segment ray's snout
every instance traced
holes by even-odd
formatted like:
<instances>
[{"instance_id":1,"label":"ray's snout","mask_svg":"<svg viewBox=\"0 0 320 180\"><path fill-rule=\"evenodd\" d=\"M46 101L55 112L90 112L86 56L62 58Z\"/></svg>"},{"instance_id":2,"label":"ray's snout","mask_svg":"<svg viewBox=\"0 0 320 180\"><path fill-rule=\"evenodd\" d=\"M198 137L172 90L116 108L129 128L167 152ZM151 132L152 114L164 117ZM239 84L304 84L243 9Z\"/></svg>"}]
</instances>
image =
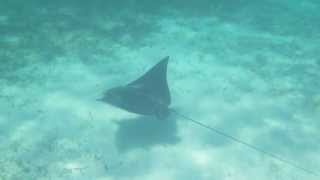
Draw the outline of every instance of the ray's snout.
<instances>
[{"instance_id":1,"label":"ray's snout","mask_svg":"<svg viewBox=\"0 0 320 180\"><path fill-rule=\"evenodd\" d=\"M112 88L106 91L101 98L95 99L98 101L113 105L117 106L121 104L122 102L121 93L121 91L122 93L121 88L117 87L119 88Z\"/></svg>"},{"instance_id":2,"label":"ray's snout","mask_svg":"<svg viewBox=\"0 0 320 180\"><path fill-rule=\"evenodd\" d=\"M96 101L104 102L107 103L109 98L110 100L112 97L112 93L111 93L108 91L106 91L102 96L102 97L97 98Z\"/></svg>"}]
</instances>

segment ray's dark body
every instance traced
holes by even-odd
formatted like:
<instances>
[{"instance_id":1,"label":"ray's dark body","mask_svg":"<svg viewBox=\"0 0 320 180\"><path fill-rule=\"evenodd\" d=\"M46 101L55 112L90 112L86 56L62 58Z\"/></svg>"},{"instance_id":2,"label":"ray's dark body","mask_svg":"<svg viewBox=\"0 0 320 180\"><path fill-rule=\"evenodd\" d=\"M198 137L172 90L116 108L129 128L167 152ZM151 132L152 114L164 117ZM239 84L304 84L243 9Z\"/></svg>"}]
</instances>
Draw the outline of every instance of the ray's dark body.
<instances>
[{"instance_id":1,"label":"ray's dark body","mask_svg":"<svg viewBox=\"0 0 320 180\"><path fill-rule=\"evenodd\" d=\"M167 66L169 58L170 57L166 57L158 63L143 75L137 79L130 83L124 86L120 86L107 90L104 95L100 100L107 103L130 112L143 115L153 115L162 118L168 116L169 112L169 106L171 102L171 98L170 93L168 86L167 79Z\"/></svg>"}]
</instances>

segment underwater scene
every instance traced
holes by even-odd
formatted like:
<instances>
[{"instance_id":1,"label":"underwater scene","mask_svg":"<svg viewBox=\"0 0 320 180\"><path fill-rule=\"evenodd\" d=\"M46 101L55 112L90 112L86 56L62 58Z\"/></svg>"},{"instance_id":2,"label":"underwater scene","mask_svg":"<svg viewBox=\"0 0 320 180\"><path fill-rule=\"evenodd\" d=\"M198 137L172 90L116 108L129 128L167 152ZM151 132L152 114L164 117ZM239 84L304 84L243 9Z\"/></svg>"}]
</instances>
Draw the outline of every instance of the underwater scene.
<instances>
[{"instance_id":1,"label":"underwater scene","mask_svg":"<svg viewBox=\"0 0 320 180\"><path fill-rule=\"evenodd\" d=\"M0 180L319 180L320 172L320 0L195 0L161 0L157 1L139 0L71 0L67 1L31 0L0 0Z\"/></svg>"}]
</instances>

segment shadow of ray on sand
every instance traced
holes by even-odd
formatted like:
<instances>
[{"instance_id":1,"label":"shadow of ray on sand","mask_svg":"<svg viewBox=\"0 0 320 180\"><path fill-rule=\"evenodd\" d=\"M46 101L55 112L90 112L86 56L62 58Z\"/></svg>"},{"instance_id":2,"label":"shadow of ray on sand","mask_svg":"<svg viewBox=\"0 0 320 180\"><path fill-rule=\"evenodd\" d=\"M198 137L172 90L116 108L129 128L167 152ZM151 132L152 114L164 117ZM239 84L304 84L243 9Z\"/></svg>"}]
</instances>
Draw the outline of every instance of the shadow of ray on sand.
<instances>
[{"instance_id":1,"label":"shadow of ray on sand","mask_svg":"<svg viewBox=\"0 0 320 180\"><path fill-rule=\"evenodd\" d=\"M158 119L154 117L146 116L141 116L141 117L130 119L126 119L118 123L118 129L116 135L116 146L120 152L126 152L138 148L147 149L157 145L173 145L179 143L180 139L177 135L177 124L175 119L171 117L164 119Z\"/></svg>"}]
</instances>

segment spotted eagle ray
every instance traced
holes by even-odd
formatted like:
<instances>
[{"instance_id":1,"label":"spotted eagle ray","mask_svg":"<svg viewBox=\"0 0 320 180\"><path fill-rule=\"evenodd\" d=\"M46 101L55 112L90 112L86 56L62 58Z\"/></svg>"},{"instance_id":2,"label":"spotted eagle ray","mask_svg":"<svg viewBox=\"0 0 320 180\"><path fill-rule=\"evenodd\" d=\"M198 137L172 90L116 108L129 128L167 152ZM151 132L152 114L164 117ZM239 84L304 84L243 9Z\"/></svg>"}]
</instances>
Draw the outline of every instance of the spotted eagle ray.
<instances>
[{"instance_id":1,"label":"spotted eagle ray","mask_svg":"<svg viewBox=\"0 0 320 180\"><path fill-rule=\"evenodd\" d=\"M124 86L120 86L107 90L104 95L100 100L107 103L130 112L143 115L153 115L159 118L163 118L169 116L169 110L168 106L170 105L171 101L170 91L169 90L167 80L167 66L169 58L170 57L166 57L148 71L142 76L130 83Z\"/></svg>"},{"instance_id":2,"label":"spotted eagle ray","mask_svg":"<svg viewBox=\"0 0 320 180\"><path fill-rule=\"evenodd\" d=\"M169 57L167 56L159 62L148 71L137 79L127 84L127 85L115 87L107 90L104 94L102 98L98 100L132 113L135 113L141 115L149 115L157 117L158 119L162 119L167 118L170 112L172 112L184 119L192 122L195 124L207 129L228 139L234 142L238 143L263 154L271 158L279 161L290 166L303 171L307 173L319 177L319 173L308 169L294 163L279 156L240 139L208 125L200 122L194 119L184 115L180 113L173 109L168 109L171 102L171 97L167 80L167 68Z\"/></svg>"}]
</instances>

